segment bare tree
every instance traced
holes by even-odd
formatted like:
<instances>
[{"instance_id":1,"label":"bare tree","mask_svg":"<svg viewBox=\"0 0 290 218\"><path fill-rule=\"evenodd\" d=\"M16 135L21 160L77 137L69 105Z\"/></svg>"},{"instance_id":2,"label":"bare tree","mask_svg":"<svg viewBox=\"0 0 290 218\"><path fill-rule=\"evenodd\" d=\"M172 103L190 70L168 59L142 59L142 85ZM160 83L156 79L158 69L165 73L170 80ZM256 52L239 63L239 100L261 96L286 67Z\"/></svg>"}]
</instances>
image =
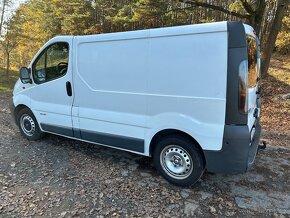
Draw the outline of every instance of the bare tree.
<instances>
[{"instance_id":1,"label":"bare tree","mask_svg":"<svg viewBox=\"0 0 290 218\"><path fill-rule=\"evenodd\" d=\"M8 3L8 0L2 0L1 16L0 21L0 37L2 34L2 29L4 21L4 16L6 7Z\"/></svg>"},{"instance_id":2,"label":"bare tree","mask_svg":"<svg viewBox=\"0 0 290 218\"><path fill-rule=\"evenodd\" d=\"M5 55L6 68L5 70L6 74L7 82L9 82L9 73L10 69L11 55L12 51L16 48L17 44L17 40L15 34L16 33L12 31L8 31L5 35L5 37L4 41L1 42L5 54L4 57Z\"/></svg>"},{"instance_id":3,"label":"bare tree","mask_svg":"<svg viewBox=\"0 0 290 218\"><path fill-rule=\"evenodd\" d=\"M254 1L254 4L250 4L247 0L240 0L246 13L240 13L236 12L226 9L222 6L216 5L209 3L206 2L208 1L192 0L181 0L179 1L193 6L200 7L208 8L210 9L219 11L225 13L225 14L234 16L238 18L247 20L248 23L254 27L257 33L261 32L260 31L264 13L266 5L265 0L260 0Z\"/></svg>"},{"instance_id":4,"label":"bare tree","mask_svg":"<svg viewBox=\"0 0 290 218\"><path fill-rule=\"evenodd\" d=\"M262 72L267 72L269 68L270 60L275 44L275 42L277 38L277 36L281 28L283 18L287 7L288 7L289 1L290 0L278 0L277 3L277 7L274 19L270 30L269 35L266 41L264 49L262 55Z\"/></svg>"},{"instance_id":5,"label":"bare tree","mask_svg":"<svg viewBox=\"0 0 290 218\"><path fill-rule=\"evenodd\" d=\"M243 15L243 14L228 10L223 7L219 6L204 2L195 0L180 0L180 2L182 2L186 4L188 4L194 7L201 7L208 8L214 10L220 11L226 14L235 16L240 18L244 18L246 19L250 16L246 15Z\"/></svg>"}]
</instances>

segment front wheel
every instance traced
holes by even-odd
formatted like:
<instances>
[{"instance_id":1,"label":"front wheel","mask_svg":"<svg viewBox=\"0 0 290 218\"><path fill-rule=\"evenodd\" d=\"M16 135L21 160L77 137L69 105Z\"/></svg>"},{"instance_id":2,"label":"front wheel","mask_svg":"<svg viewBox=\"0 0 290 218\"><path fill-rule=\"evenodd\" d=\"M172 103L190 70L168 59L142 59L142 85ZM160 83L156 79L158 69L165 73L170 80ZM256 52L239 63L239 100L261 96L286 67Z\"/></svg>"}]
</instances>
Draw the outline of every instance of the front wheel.
<instances>
[{"instance_id":1,"label":"front wheel","mask_svg":"<svg viewBox=\"0 0 290 218\"><path fill-rule=\"evenodd\" d=\"M203 174L205 167L204 160L202 154L196 145L190 140L184 137L176 136L170 136L158 142L155 149L153 154L154 162L156 168L164 178L173 184L180 186L189 186L195 184Z\"/></svg>"},{"instance_id":2,"label":"front wheel","mask_svg":"<svg viewBox=\"0 0 290 218\"><path fill-rule=\"evenodd\" d=\"M44 134L40 129L36 119L30 109L26 108L22 109L21 109L17 115L17 123L21 133L24 137L30 140L37 140L41 139L44 135Z\"/></svg>"}]
</instances>

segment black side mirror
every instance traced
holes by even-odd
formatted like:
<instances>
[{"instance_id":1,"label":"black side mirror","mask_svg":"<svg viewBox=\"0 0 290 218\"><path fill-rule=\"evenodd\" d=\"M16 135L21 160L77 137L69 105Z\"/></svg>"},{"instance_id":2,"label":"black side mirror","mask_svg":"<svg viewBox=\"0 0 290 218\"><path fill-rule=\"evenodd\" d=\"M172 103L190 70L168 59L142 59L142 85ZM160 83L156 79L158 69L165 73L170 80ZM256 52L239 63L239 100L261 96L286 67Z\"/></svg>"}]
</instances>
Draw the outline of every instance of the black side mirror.
<instances>
[{"instance_id":1,"label":"black side mirror","mask_svg":"<svg viewBox=\"0 0 290 218\"><path fill-rule=\"evenodd\" d=\"M30 77L30 71L29 69L25 67L21 67L20 72L19 70L20 78L21 82L24 84L28 83L32 83L32 81Z\"/></svg>"}]
</instances>

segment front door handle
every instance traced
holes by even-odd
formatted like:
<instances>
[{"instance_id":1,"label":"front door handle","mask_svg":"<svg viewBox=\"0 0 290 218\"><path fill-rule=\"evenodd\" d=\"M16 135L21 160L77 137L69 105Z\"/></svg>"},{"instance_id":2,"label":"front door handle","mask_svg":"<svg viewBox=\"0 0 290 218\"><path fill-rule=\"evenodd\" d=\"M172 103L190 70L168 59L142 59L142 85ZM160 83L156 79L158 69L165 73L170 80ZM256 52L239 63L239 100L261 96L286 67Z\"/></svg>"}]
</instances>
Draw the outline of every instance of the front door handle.
<instances>
[{"instance_id":1,"label":"front door handle","mask_svg":"<svg viewBox=\"0 0 290 218\"><path fill-rule=\"evenodd\" d=\"M66 88L67 94L68 96L72 96L72 87L70 82L68 80L66 83Z\"/></svg>"}]
</instances>

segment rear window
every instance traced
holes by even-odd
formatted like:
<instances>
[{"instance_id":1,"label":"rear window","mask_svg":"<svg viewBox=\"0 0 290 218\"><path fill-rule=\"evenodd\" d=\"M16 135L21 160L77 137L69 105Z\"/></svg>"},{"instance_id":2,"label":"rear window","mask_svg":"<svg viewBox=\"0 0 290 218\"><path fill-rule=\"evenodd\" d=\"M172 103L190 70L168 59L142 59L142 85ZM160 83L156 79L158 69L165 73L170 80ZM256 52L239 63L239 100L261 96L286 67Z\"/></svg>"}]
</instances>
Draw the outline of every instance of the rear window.
<instances>
[{"instance_id":1,"label":"rear window","mask_svg":"<svg viewBox=\"0 0 290 218\"><path fill-rule=\"evenodd\" d=\"M258 72L257 59L258 61L257 52L257 48L256 39L253 37L249 35L247 35L247 39L248 57L248 84L249 88L251 88L255 87L257 82L258 76Z\"/></svg>"}]
</instances>

